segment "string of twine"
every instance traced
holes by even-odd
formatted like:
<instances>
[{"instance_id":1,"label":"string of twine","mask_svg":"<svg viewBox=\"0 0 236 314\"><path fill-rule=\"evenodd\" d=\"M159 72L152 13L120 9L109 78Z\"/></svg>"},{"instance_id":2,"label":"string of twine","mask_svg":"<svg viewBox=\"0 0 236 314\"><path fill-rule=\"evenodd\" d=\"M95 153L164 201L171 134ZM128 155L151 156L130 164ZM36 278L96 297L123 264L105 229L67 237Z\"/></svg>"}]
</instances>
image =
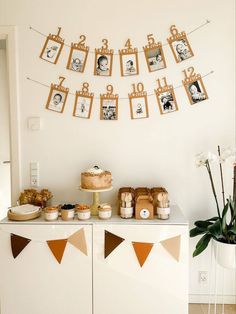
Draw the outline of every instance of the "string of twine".
<instances>
[{"instance_id":1,"label":"string of twine","mask_svg":"<svg viewBox=\"0 0 236 314\"><path fill-rule=\"evenodd\" d=\"M42 241L28 238L30 240L34 242L40 243L44 243L48 241L52 241L50 240L48 240ZM13 234L13 233L2 229L1 227L0 230L0 231L7 234ZM173 238L171 236L170 238L162 240L155 242L152 243L154 244L159 244L163 241L166 240ZM72 236L67 237L69 238L65 238L55 239L56 240L65 240L63 239L70 240L68 239ZM185 234L186 233L180 233L182 234L178 234L178 236L181 236ZM126 240L124 241L132 242L132 241L124 239ZM28 237L24 237L26 238ZM69 242L68 240L67 242Z\"/></svg>"},{"instance_id":2,"label":"string of twine","mask_svg":"<svg viewBox=\"0 0 236 314\"><path fill-rule=\"evenodd\" d=\"M27 80L31 81L37 84L45 87L50 88L50 86L37 80L33 79L29 77L27 77ZM208 76L214 73L213 69L212 71L211 71L207 73L200 77L202 77L203 78ZM183 87L182 83L181 85L178 85L172 88L175 90L179 88ZM130 98L127 97L119 97L120 100L126 100ZM156 94L154 93L147 93L148 98L149 96L153 96ZM69 93L69 94L74 96L77 94L70 92ZM94 96L94 99L100 99L100 97L98 97Z\"/></svg>"},{"instance_id":3,"label":"string of twine","mask_svg":"<svg viewBox=\"0 0 236 314\"><path fill-rule=\"evenodd\" d=\"M201 24L192 30L186 33L188 35L189 35L197 31L203 27L204 27L210 23L211 23L211 21L207 19L206 20L203 24ZM46 38L47 36L47 35L38 30L31 26L29 26L29 29L37 33ZM70 48L72 46L66 42L64 42L64 45ZM95 54L95 50L89 50L89 53ZM166 41L165 43L161 45L163 46L167 46L168 44ZM142 53L145 51L141 50L138 50L138 53ZM119 53L113 53L113 55L119 55Z\"/></svg>"}]
</instances>

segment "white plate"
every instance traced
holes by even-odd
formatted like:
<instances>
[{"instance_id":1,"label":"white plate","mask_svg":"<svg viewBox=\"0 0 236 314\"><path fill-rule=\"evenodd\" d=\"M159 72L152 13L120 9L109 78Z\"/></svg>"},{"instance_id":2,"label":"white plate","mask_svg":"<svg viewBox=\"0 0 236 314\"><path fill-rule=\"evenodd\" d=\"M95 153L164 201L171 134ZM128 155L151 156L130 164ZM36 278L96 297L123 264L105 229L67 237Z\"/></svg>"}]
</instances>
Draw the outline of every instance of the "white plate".
<instances>
[{"instance_id":1,"label":"white plate","mask_svg":"<svg viewBox=\"0 0 236 314\"><path fill-rule=\"evenodd\" d=\"M8 208L10 209L12 213L17 214L23 215L27 214L31 214L39 211L41 207L29 204L25 204L25 205L16 206Z\"/></svg>"}]
</instances>

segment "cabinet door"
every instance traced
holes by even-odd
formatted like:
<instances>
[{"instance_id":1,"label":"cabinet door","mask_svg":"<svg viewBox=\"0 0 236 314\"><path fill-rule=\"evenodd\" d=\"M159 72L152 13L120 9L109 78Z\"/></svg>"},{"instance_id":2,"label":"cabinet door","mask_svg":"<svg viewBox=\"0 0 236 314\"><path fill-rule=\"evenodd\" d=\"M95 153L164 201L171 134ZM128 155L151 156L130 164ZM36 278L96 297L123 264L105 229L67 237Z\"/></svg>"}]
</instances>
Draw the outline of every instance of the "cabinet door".
<instances>
[{"instance_id":1,"label":"cabinet door","mask_svg":"<svg viewBox=\"0 0 236 314\"><path fill-rule=\"evenodd\" d=\"M95 225L93 234L94 284L94 314L129 314L133 313L138 314L155 314L159 313L168 314L188 314L188 227L183 225L111 225ZM132 245L132 241L137 242L144 242L155 243L142 269L139 264ZM175 237L181 235L180 259L178 263L164 248L159 242L168 238ZM125 239L105 260L104 258L104 229L116 235Z\"/></svg>"},{"instance_id":2,"label":"cabinet door","mask_svg":"<svg viewBox=\"0 0 236 314\"><path fill-rule=\"evenodd\" d=\"M92 314L92 254L91 249L92 245L92 226L84 225L23 225L1 225L1 229L21 236L33 239L18 256L14 259L11 252L10 234L5 232L0 231L0 314L76 314L80 313L87 314ZM66 246L61 264L57 262L47 245L46 240L63 239L68 237L80 229L84 228L88 252L88 257L68 242Z\"/></svg>"}]
</instances>

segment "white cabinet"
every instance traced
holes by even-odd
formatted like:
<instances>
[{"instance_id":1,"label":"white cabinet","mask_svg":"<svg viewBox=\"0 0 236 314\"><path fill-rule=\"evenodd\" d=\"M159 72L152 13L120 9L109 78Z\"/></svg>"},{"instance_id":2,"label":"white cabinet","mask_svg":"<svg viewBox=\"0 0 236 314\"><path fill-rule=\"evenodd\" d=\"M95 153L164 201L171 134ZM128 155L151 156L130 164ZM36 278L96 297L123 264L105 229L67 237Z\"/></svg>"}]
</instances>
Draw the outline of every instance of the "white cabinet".
<instances>
[{"instance_id":1,"label":"white cabinet","mask_svg":"<svg viewBox=\"0 0 236 314\"><path fill-rule=\"evenodd\" d=\"M104 221L94 218L85 223L76 220L72 222L64 222L60 221L47 223L41 218L28 222L21 223L4 221L0 222L0 314L7 314L134 314L174 314L188 314L188 224L176 207L168 221L150 220L152 221L123 220L118 217L114 217L110 220ZM46 240L67 238L81 228L84 228L88 252L88 257L69 243L67 244L61 264L58 264L47 245ZM10 232L33 239L14 261L12 256L10 242ZM178 263L160 244L161 240L181 235L180 259ZM144 265L140 267L132 245L132 241L155 243ZM105 230L125 239L108 257L104 260L104 234Z\"/></svg>"},{"instance_id":2,"label":"white cabinet","mask_svg":"<svg viewBox=\"0 0 236 314\"><path fill-rule=\"evenodd\" d=\"M93 234L94 244L94 314L155 314L159 313L168 314L188 314L188 227L179 225L112 225L108 224L102 226L98 225L94 226ZM155 243L145 263L141 269L132 246L132 241L137 242L150 242ZM104 258L104 229L125 239L105 260ZM178 263L162 246L159 241L174 237L181 235L180 259Z\"/></svg>"},{"instance_id":3,"label":"white cabinet","mask_svg":"<svg viewBox=\"0 0 236 314\"><path fill-rule=\"evenodd\" d=\"M84 226L88 249L88 257L73 246L68 243L67 244L61 264L58 264L44 240L66 238L81 228L81 226L71 225L37 225L33 224L21 225L17 224L5 225L0 224L0 228L13 233L33 239L14 261L11 253L10 238L10 234L0 230L0 314L67 314L92 314L92 254L91 250L92 236L92 226Z\"/></svg>"}]
</instances>

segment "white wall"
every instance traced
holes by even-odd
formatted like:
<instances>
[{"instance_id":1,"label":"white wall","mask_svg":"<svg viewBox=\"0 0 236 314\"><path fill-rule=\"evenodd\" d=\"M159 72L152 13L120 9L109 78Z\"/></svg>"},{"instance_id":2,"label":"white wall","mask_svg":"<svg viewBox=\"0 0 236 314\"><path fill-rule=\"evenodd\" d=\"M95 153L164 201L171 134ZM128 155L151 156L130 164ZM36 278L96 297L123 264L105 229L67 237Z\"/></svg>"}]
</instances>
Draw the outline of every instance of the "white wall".
<instances>
[{"instance_id":1,"label":"white wall","mask_svg":"<svg viewBox=\"0 0 236 314\"><path fill-rule=\"evenodd\" d=\"M10 164L2 162L10 160L10 141L9 136L10 138L9 117L9 106L8 91L7 76L6 51L2 44L2 50L0 46L0 219L4 218L7 212L7 208L9 207L11 202L10 185L11 185L10 178Z\"/></svg>"},{"instance_id":2,"label":"white wall","mask_svg":"<svg viewBox=\"0 0 236 314\"><path fill-rule=\"evenodd\" d=\"M193 156L200 151L216 151L217 145L226 146L233 145L235 140L234 52L234 0L202 0L160 1L156 0L130 1L91 0L83 1L74 0L60 1L0 0L0 24L14 24L18 26L19 56L19 72L21 120L22 188L29 187L29 161L38 161L40 166L40 185L53 191L55 203L62 202L87 202L90 196L79 192L80 172L95 164L112 171L114 179L114 191L105 195L103 199L114 202L118 188L125 185L140 186L150 186L163 185L168 189L172 203L178 203L192 224L195 219L204 218L215 213L215 207L206 172L202 169L196 169ZM62 27L62 35L68 43L78 40L80 34L87 34L87 43L91 48L100 47L102 38L108 38L111 47L118 51L129 37L135 46L141 48L146 42L146 35L152 32L158 40L165 42L169 34L169 28L173 23L181 30L190 31L202 23L207 19L212 20L209 25L190 35L189 39L195 56L180 64L176 64L169 48L164 48L168 68L159 72L148 73L143 55L140 55L140 76L120 78L118 58L114 60L113 76L109 78L92 76L94 54L89 55L88 64L84 75L65 70L69 49L65 46L57 65L50 64L38 58L45 39L29 29L29 25L46 34L56 32L58 25ZM70 95L63 115L44 109L49 89L26 80L27 75L46 84L57 81L59 74L66 77L65 85L73 92L81 87L82 82L89 81L91 90L97 95L101 92L105 92L105 86L110 83L114 85L114 91L124 97L130 92L132 83L143 82L146 90L152 92L157 78L167 76L167 80L175 86L180 84L183 77L182 71L189 66L194 66L197 72L204 74L214 69L214 74L203 79L210 99L190 107L184 88L177 89L176 94L180 111L172 114L160 116L154 96L149 98L150 119L130 121L128 100L120 100L119 121L99 121L99 101L95 100L91 120L85 120L72 117L74 97ZM205 270L208 259L205 254L191 261L191 278L190 293L195 295L207 292L197 282L198 270ZM42 130L38 132L30 132L27 128L27 119L32 116L39 116L42 120ZM231 192L231 170L227 170L227 193ZM235 294L229 279L227 295ZM195 242L191 241L191 252Z\"/></svg>"}]
</instances>

